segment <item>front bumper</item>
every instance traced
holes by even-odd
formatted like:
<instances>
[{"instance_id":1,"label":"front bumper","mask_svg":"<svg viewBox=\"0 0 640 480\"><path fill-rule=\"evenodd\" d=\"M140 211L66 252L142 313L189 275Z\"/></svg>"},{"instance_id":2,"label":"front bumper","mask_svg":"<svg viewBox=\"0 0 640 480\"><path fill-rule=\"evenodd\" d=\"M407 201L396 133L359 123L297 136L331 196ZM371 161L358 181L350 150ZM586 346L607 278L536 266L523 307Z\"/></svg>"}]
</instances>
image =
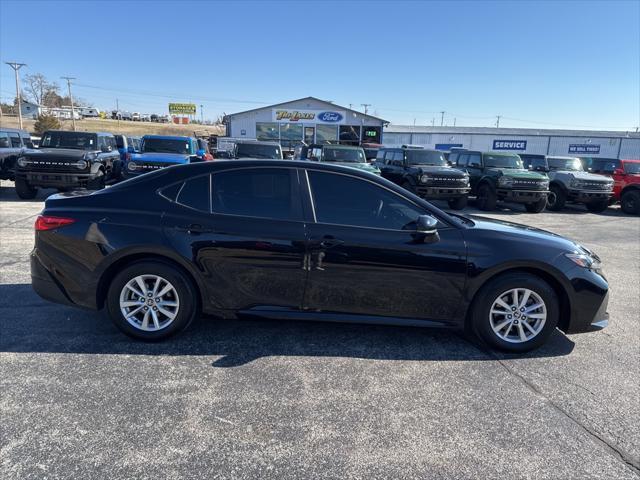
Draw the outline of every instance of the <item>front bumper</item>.
<instances>
[{"instance_id":1,"label":"front bumper","mask_svg":"<svg viewBox=\"0 0 640 480\"><path fill-rule=\"evenodd\" d=\"M569 200L579 203L590 203L596 201L609 200L613 193L609 191L597 191L599 190L592 191L570 190L568 196Z\"/></svg>"},{"instance_id":2,"label":"front bumper","mask_svg":"<svg viewBox=\"0 0 640 480\"><path fill-rule=\"evenodd\" d=\"M457 198L467 196L470 191L470 187L455 187L433 186L426 186L418 185L416 188L416 193L421 197L426 199Z\"/></svg>"},{"instance_id":3,"label":"front bumper","mask_svg":"<svg viewBox=\"0 0 640 480\"><path fill-rule=\"evenodd\" d=\"M96 178L96 174L90 173L75 172L41 171L16 171L16 178L24 178L31 186L44 187L80 187L85 186L94 179Z\"/></svg>"},{"instance_id":4,"label":"front bumper","mask_svg":"<svg viewBox=\"0 0 640 480\"><path fill-rule=\"evenodd\" d=\"M502 200L517 203L529 203L536 202L542 199L546 199L550 191L532 190L506 189L497 188L497 192L498 198Z\"/></svg>"}]
</instances>

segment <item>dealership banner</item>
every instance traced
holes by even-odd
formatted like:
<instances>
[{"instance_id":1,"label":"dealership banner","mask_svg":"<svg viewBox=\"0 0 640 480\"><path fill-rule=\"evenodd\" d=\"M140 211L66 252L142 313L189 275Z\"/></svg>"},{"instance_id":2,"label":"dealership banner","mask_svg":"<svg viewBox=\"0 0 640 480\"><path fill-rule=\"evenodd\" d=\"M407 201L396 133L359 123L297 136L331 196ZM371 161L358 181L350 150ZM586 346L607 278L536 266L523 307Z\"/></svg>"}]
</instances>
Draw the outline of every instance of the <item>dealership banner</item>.
<instances>
[{"instance_id":1,"label":"dealership banner","mask_svg":"<svg viewBox=\"0 0 640 480\"><path fill-rule=\"evenodd\" d=\"M493 150L515 150L522 151L526 150L527 146L527 140L493 140Z\"/></svg>"},{"instance_id":2,"label":"dealership banner","mask_svg":"<svg viewBox=\"0 0 640 480\"><path fill-rule=\"evenodd\" d=\"M168 107L169 109L169 113L173 115L177 114L178 115L182 114L191 115L196 115L196 105L191 103L169 103Z\"/></svg>"},{"instance_id":3,"label":"dealership banner","mask_svg":"<svg viewBox=\"0 0 640 480\"><path fill-rule=\"evenodd\" d=\"M336 124L345 124L346 113L343 111L321 110L279 109L272 109L272 120L279 123L313 123Z\"/></svg>"},{"instance_id":4,"label":"dealership banner","mask_svg":"<svg viewBox=\"0 0 640 480\"><path fill-rule=\"evenodd\" d=\"M568 153L581 154L589 153L594 154L600 154L600 144L570 144L568 149Z\"/></svg>"}]
</instances>

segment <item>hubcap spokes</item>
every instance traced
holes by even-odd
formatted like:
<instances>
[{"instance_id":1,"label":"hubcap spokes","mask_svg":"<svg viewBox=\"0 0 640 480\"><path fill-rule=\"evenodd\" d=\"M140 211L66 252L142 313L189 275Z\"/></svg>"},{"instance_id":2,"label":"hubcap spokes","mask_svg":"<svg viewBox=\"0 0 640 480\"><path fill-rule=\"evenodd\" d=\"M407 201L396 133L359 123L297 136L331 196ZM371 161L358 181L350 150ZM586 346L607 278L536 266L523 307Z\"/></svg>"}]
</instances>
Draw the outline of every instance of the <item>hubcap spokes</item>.
<instances>
[{"instance_id":1,"label":"hubcap spokes","mask_svg":"<svg viewBox=\"0 0 640 480\"><path fill-rule=\"evenodd\" d=\"M149 332L161 330L170 325L177 316L179 309L179 297L173 285L165 279L156 275L142 275L135 277L125 284L120 295L120 306L121 312L127 322L137 329Z\"/></svg>"},{"instance_id":2,"label":"hubcap spokes","mask_svg":"<svg viewBox=\"0 0 640 480\"><path fill-rule=\"evenodd\" d=\"M504 292L497 297L490 310L489 317L490 324L495 334L501 339L511 343L522 343L530 340L539 334L545 324L547 316L546 305L540 296L534 291L524 288L516 288Z\"/></svg>"}]
</instances>

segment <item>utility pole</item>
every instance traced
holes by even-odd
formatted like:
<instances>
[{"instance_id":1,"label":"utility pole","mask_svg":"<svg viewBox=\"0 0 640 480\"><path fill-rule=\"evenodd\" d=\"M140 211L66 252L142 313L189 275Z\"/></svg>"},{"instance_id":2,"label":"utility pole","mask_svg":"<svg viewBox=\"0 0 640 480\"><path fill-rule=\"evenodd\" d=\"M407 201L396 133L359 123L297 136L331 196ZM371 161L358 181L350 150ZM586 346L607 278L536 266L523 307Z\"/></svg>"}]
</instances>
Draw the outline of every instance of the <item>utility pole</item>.
<instances>
[{"instance_id":1,"label":"utility pole","mask_svg":"<svg viewBox=\"0 0 640 480\"><path fill-rule=\"evenodd\" d=\"M203 106L204 105L200 104L201 120L201 124L204 124L203 115Z\"/></svg>"},{"instance_id":2,"label":"utility pole","mask_svg":"<svg viewBox=\"0 0 640 480\"><path fill-rule=\"evenodd\" d=\"M19 84L19 71L21 67L25 66L27 65L23 63L11 62L4 62L10 66L14 69L15 76L16 90L17 106L18 110L19 128L23 130L23 124L21 112L21 94Z\"/></svg>"},{"instance_id":3,"label":"utility pole","mask_svg":"<svg viewBox=\"0 0 640 480\"><path fill-rule=\"evenodd\" d=\"M496 117L497 119L496 124L496 128L499 128L500 121L501 115L497 115Z\"/></svg>"},{"instance_id":4,"label":"utility pole","mask_svg":"<svg viewBox=\"0 0 640 480\"><path fill-rule=\"evenodd\" d=\"M444 111L439 112L441 113L441 125L439 126L443 126L444 124L444 115L446 112Z\"/></svg>"},{"instance_id":5,"label":"utility pole","mask_svg":"<svg viewBox=\"0 0 640 480\"><path fill-rule=\"evenodd\" d=\"M361 104L364 108L364 114L367 115L368 111L368 107L372 105L370 104Z\"/></svg>"},{"instance_id":6,"label":"utility pole","mask_svg":"<svg viewBox=\"0 0 640 480\"><path fill-rule=\"evenodd\" d=\"M71 80L75 80L75 77L61 77L61 78L66 80L68 85L68 92L70 100L71 106L71 112L73 131L76 131L75 117L75 113L73 100L71 90Z\"/></svg>"},{"instance_id":7,"label":"utility pole","mask_svg":"<svg viewBox=\"0 0 640 480\"><path fill-rule=\"evenodd\" d=\"M432 122L430 123L432 123L432 127L435 126L435 118L436 117L432 118Z\"/></svg>"},{"instance_id":8,"label":"utility pole","mask_svg":"<svg viewBox=\"0 0 640 480\"><path fill-rule=\"evenodd\" d=\"M349 103L349 109L352 110L352 105L353 104Z\"/></svg>"},{"instance_id":9,"label":"utility pole","mask_svg":"<svg viewBox=\"0 0 640 480\"><path fill-rule=\"evenodd\" d=\"M457 118L454 117L453 127L454 126L455 127L456 126L456 122Z\"/></svg>"},{"instance_id":10,"label":"utility pole","mask_svg":"<svg viewBox=\"0 0 640 480\"><path fill-rule=\"evenodd\" d=\"M120 128L120 115L119 104L119 100L120 99L116 98L116 117L117 121L118 129Z\"/></svg>"}]
</instances>

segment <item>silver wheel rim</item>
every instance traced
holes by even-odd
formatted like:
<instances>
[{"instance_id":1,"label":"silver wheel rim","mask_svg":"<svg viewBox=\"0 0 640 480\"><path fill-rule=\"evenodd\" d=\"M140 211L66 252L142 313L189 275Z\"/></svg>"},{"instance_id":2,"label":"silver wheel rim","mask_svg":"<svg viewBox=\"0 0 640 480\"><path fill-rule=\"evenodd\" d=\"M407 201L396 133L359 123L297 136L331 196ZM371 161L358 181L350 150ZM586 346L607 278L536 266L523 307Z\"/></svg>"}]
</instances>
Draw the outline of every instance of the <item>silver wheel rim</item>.
<instances>
[{"instance_id":1,"label":"silver wheel rim","mask_svg":"<svg viewBox=\"0 0 640 480\"><path fill-rule=\"evenodd\" d=\"M119 304L122 314L128 323L138 330L149 332L159 331L168 327L175 319L179 311L180 304L176 289L171 283L162 277L155 275L149 274L136 276L124 285L121 291Z\"/></svg>"},{"instance_id":2,"label":"silver wheel rim","mask_svg":"<svg viewBox=\"0 0 640 480\"><path fill-rule=\"evenodd\" d=\"M492 330L499 338L510 343L524 343L536 337L542 330L546 322L547 314L546 306L542 298L534 291L524 288L515 288L506 291L499 295L493 303L490 310L489 319Z\"/></svg>"}]
</instances>

